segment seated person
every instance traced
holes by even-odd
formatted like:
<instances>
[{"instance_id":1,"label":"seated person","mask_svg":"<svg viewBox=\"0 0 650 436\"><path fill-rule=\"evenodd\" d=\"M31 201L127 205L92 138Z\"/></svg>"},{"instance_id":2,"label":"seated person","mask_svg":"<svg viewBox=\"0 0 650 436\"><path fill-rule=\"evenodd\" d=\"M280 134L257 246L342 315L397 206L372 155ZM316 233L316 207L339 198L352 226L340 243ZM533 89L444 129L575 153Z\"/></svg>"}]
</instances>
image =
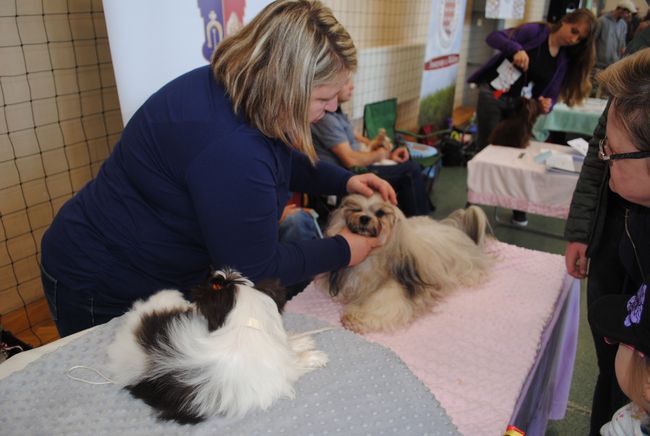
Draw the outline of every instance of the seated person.
<instances>
[{"instance_id":1,"label":"seated person","mask_svg":"<svg viewBox=\"0 0 650 436\"><path fill-rule=\"evenodd\" d=\"M284 244L306 240L322 239L323 237L321 230L316 220L316 215L311 210L304 208L292 203L288 203L285 207L279 222L279 241ZM304 290L311 280L306 280L286 287L287 301Z\"/></svg>"},{"instance_id":2,"label":"seated person","mask_svg":"<svg viewBox=\"0 0 650 436\"><path fill-rule=\"evenodd\" d=\"M301 207L294 204L287 204L284 209L280 219L279 234L279 240L282 242L291 242L303 240L321 239L323 236L315 217L310 210Z\"/></svg>"},{"instance_id":3,"label":"seated person","mask_svg":"<svg viewBox=\"0 0 650 436\"><path fill-rule=\"evenodd\" d=\"M400 208L406 216L421 215L429 214L431 210L422 174L422 169L419 164L409 159L408 150L403 146L391 151L382 146L385 138L381 134L373 140L355 133L347 116L341 110L340 103L344 103L350 100L354 87L351 77L338 94L339 106L335 112L326 112L323 118L311 125L315 148L320 158L324 161L337 164L349 169L356 167L364 167L390 183L396 191ZM379 161L390 159L397 163L393 165L378 165ZM369 151L362 151L362 143L369 147Z\"/></svg>"}]
</instances>

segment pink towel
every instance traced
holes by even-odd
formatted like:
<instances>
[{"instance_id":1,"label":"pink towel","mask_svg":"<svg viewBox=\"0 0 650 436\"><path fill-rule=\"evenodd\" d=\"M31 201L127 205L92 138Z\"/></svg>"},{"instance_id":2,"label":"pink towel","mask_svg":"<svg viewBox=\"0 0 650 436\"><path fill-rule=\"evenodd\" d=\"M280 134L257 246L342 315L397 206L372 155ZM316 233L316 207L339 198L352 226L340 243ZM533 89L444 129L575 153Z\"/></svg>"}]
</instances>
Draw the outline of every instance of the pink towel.
<instances>
[{"instance_id":1,"label":"pink towel","mask_svg":"<svg viewBox=\"0 0 650 436\"><path fill-rule=\"evenodd\" d=\"M495 241L487 248L499 258L486 284L477 287L460 289L434 308L431 314L421 317L407 329L391 334L374 333L365 335L367 339L387 347L394 351L433 393L461 433L468 435L503 435L525 381L535 362L544 330L551 320L567 276L562 256L530 250ZM306 290L287 303L286 310L312 316L338 326L341 306L313 283Z\"/></svg>"}]
</instances>

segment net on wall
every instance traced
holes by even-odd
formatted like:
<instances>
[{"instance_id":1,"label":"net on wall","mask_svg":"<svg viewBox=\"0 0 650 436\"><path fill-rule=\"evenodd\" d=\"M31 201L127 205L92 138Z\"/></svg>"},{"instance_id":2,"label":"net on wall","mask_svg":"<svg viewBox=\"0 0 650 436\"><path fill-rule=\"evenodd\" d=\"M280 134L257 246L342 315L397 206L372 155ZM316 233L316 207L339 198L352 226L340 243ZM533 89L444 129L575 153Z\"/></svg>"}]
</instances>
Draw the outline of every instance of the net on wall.
<instances>
[{"instance_id":1,"label":"net on wall","mask_svg":"<svg viewBox=\"0 0 650 436\"><path fill-rule=\"evenodd\" d=\"M123 130L101 0L0 0L0 315L22 310L31 302L43 297L38 263L41 237L62 204L94 177ZM353 37L359 50L359 67L354 98L346 109L358 122L364 104L392 97L399 97L398 125L411 127L417 123L419 91L431 0L325 0Z\"/></svg>"},{"instance_id":2,"label":"net on wall","mask_svg":"<svg viewBox=\"0 0 650 436\"><path fill-rule=\"evenodd\" d=\"M365 104L396 97L399 103L397 125L410 129L417 125L419 98L425 54L426 41L431 10L431 0L323 0L323 3L331 8L338 20L342 23L353 39L358 50L358 66L355 78L355 89L351 102L343 107L358 126Z\"/></svg>"},{"instance_id":3,"label":"net on wall","mask_svg":"<svg viewBox=\"0 0 650 436\"><path fill-rule=\"evenodd\" d=\"M22 308L43 296L39 266L40 239L60 206L97 174L98 169L111 150L122 129L122 125L101 0L5 0L0 3L0 316Z\"/></svg>"}]
</instances>

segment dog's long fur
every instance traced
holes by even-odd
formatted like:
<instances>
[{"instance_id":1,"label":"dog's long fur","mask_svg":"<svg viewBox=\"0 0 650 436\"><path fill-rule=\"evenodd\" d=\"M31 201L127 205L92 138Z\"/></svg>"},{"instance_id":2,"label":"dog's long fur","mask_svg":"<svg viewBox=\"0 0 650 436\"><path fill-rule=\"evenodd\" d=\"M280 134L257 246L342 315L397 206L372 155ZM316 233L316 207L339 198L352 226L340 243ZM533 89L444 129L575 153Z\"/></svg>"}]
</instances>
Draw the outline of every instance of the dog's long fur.
<instances>
[{"instance_id":1,"label":"dog's long fur","mask_svg":"<svg viewBox=\"0 0 650 436\"><path fill-rule=\"evenodd\" d=\"M289 337L285 331L280 314L285 302L285 291L275 286L253 288L253 284L233 270L215 271L207 283L192 291L194 303L187 301L179 291L171 290L160 291L145 301L136 302L108 350L111 371L115 379L134 395L156 409L160 418L186 423L195 423L214 415L240 417L255 408L266 409L279 397L294 397L293 382L308 371L326 364L327 354L314 349L314 341L308 336Z\"/></svg>"},{"instance_id":2,"label":"dog's long fur","mask_svg":"<svg viewBox=\"0 0 650 436\"><path fill-rule=\"evenodd\" d=\"M412 217L407 219L398 208L383 200L376 194L369 198L356 194L345 198L340 207L331 215L327 235L334 235L347 226L352 232L368 236L378 236L383 243L382 247L376 248L362 263L319 277L320 282L329 289L330 294L340 299L345 305L341 320L346 328L361 333L371 331L392 331L406 326L419 316L430 311L434 304L455 288L462 286L473 286L484 280L494 260L490 255L484 253L483 247L489 225L484 212L475 206L455 211L445 220L438 222L427 217Z\"/></svg>"},{"instance_id":3,"label":"dog's long fur","mask_svg":"<svg viewBox=\"0 0 650 436\"><path fill-rule=\"evenodd\" d=\"M505 118L498 122L488 139L488 143L496 145L507 146L517 148L525 148L529 145L532 134L533 126L539 115L543 114L543 109L541 104L538 100L519 97L514 108L510 110L508 114L505 114Z\"/></svg>"}]
</instances>

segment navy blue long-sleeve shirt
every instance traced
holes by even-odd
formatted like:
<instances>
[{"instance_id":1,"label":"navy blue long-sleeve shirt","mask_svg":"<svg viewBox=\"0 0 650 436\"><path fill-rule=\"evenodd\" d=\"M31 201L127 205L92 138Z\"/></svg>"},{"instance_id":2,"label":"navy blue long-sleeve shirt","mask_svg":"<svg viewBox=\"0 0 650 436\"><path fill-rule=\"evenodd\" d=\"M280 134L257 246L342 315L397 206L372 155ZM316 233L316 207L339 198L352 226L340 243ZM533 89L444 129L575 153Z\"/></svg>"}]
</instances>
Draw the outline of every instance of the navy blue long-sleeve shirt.
<instances>
[{"instance_id":1,"label":"navy blue long-sleeve shirt","mask_svg":"<svg viewBox=\"0 0 650 436\"><path fill-rule=\"evenodd\" d=\"M281 245L278 241L278 221L291 191L343 195L351 173L336 166L320 162L315 168L304 155L277 140L266 137L234 112L223 87L215 81L209 67L204 66L177 78L152 95L130 120L114 150L102 166L99 175L63 206L42 239L42 262L47 271L68 288L89 293L105 302L128 303L164 288L188 289L204 279L209 267L231 266L253 280L277 276L283 284L296 283L323 272L347 266L350 256L349 248L342 236Z\"/></svg>"}]
</instances>

